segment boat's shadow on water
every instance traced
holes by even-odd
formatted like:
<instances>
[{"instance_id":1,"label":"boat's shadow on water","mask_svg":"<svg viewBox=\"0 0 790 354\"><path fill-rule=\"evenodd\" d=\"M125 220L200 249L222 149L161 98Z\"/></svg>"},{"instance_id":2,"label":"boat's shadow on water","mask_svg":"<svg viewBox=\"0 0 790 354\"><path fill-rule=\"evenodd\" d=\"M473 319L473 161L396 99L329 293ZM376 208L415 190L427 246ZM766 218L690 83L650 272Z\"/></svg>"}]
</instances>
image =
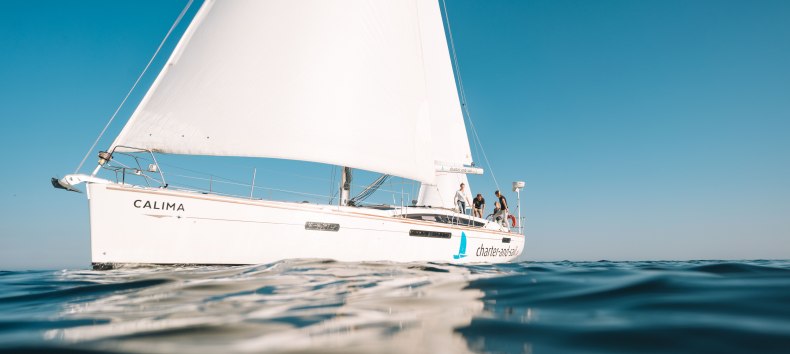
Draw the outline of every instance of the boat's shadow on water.
<instances>
[{"instance_id":1,"label":"boat's shadow on water","mask_svg":"<svg viewBox=\"0 0 790 354\"><path fill-rule=\"evenodd\" d=\"M343 263L320 260L295 260L255 266L174 268L154 267L106 271L0 272L0 350L36 352L315 352L518 352L551 353L576 352L611 353L653 352L658 353L786 352L790 342L790 263L777 261L726 263L716 262L542 263L466 266L425 263Z\"/></svg>"}]
</instances>

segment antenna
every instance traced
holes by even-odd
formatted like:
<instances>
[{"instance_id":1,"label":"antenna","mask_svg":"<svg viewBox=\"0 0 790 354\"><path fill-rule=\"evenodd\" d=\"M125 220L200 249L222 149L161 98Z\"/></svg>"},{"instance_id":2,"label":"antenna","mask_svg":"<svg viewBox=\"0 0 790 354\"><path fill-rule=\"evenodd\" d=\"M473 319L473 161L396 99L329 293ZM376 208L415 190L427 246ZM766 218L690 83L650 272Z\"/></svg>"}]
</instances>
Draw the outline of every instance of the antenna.
<instances>
[{"instance_id":1,"label":"antenna","mask_svg":"<svg viewBox=\"0 0 790 354\"><path fill-rule=\"evenodd\" d=\"M523 220L520 209L521 204L520 199L520 192L525 186L525 182L523 181L516 181L512 183L512 185L513 191L517 193L517 206L519 225L518 224L520 234L524 235Z\"/></svg>"}]
</instances>

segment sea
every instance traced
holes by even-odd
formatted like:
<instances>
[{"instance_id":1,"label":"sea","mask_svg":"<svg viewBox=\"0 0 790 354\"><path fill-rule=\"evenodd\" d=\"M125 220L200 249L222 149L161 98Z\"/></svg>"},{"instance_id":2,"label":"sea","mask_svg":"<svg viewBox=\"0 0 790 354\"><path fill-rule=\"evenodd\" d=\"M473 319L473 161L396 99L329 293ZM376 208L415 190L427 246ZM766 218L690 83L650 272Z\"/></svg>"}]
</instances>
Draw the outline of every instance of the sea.
<instances>
[{"instance_id":1,"label":"sea","mask_svg":"<svg viewBox=\"0 0 790 354\"><path fill-rule=\"evenodd\" d=\"M137 267L98 271L83 269L0 272L0 353L474 353L790 353L790 261L762 260L747 261L585 262L531 262L489 265L457 265L434 263L352 263L307 259L249 266L215 267Z\"/></svg>"}]
</instances>

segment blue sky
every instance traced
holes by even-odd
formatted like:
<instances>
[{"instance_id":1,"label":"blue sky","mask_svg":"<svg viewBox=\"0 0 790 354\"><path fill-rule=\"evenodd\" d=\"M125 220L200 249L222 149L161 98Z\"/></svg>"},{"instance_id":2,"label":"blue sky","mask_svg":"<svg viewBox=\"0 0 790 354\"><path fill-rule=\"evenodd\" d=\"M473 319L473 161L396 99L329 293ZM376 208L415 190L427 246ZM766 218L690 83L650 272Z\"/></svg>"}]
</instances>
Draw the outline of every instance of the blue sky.
<instances>
[{"instance_id":1,"label":"blue sky","mask_svg":"<svg viewBox=\"0 0 790 354\"><path fill-rule=\"evenodd\" d=\"M500 185L504 188L515 180L525 180L528 186L522 195L527 228L526 260L608 260L790 258L790 58L790 2L710 0L610 1L446 0L471 114ZM0 269L87 267L90 261L87 204L84 195L51 189L48 178L71 173L140 72L187 1L54 1L4 0L0 2L0 133L5 171L0 177ZM252 168L281 171L258 175L263 186L328 193L329 166L270 160L198 158L185 163L190 166L200 163L241 181L248 181ZM155 76L167 55L161 56L99 146L107 147ZM489 196L496 187L489 176L471 177L472 190ZM87 163L93 168L95 151ZM164 48L166 55L175 41Z\"/></svg>"}]
</instances>

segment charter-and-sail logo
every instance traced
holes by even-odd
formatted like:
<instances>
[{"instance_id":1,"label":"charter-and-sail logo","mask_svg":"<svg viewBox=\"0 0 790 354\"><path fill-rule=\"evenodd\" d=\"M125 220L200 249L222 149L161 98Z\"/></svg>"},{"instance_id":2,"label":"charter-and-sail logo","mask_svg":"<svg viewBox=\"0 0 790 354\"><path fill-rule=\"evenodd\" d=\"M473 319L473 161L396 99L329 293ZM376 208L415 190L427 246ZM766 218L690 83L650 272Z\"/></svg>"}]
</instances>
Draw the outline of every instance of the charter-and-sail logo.
<instances>
[{"instance_id":1,"label":"charter-and-sail logo","mask_svg":"<svg viewBox=\"0 0 790 354\"><path fill-rule=\"evenodd\" d=\"M466 250L467 240L466 236L464 232L462 232L459 250L458 254L454 255L453 256L454 259L458 259L466 257Z\"/></svg>"}]
</instances>

